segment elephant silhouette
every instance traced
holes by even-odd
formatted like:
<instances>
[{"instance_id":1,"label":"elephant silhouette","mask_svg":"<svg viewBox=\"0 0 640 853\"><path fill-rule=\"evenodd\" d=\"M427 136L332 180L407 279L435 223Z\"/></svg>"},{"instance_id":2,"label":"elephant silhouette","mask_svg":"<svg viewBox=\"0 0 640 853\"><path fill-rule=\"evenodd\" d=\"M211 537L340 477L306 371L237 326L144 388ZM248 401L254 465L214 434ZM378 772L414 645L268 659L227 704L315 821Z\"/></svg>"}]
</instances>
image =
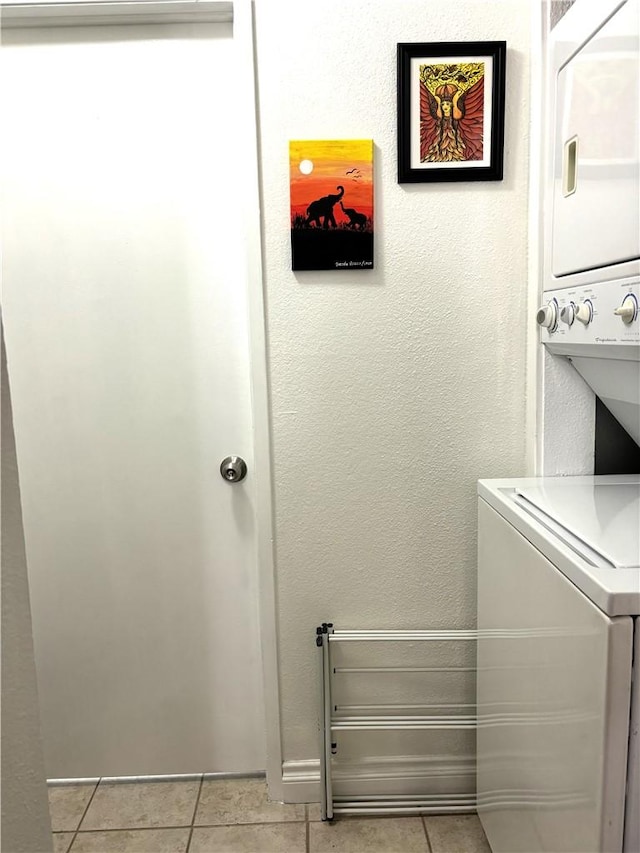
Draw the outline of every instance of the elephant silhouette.
<instances>
[{"instance_id":1,"label":"elephant silhouette","mask_svg":"<svg viewBox=\"0 0 640 853\"><path fill-rule=\"evenodd\" d=\"M351 208L345 208L341 200L340 205L344 214L350 219L347 227L357 230L364 230L367 225L367 216L363 213L357 211Z\"/></svg>"},{"instance_id":2,"label":"elephant silhouette","mask_svg":"<svg viewBox=\"0 0 640 853\"><path fill-rule=\"evenodd\" d=\"M314 222L317 227L329 228L330 224L333 228L337 227L333 209L335 204L341 200L344 194L344 187L338 186L336 187L340 192L337 194L331 194L311 202L307 209L307 218L304 224L309 225Z\"/></svg>"}]
</instances>

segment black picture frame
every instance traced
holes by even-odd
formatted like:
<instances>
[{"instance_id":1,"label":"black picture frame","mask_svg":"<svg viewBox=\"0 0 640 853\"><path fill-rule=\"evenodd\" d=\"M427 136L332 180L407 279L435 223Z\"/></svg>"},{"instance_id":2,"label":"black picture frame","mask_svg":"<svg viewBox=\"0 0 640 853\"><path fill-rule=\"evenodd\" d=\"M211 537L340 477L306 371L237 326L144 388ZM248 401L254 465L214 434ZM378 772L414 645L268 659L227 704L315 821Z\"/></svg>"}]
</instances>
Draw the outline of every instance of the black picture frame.
<instances>
[{"instance_id":1,"label":"black picture frame","mask_svg":"<svg viewBox=\"0 0 640 853\"><path fill-rule=\"evenodd\" d=\"M397 43L397 129L398 183L461 181L494 181L503 180L506 41Z\"/></svg>"}]
</instances>

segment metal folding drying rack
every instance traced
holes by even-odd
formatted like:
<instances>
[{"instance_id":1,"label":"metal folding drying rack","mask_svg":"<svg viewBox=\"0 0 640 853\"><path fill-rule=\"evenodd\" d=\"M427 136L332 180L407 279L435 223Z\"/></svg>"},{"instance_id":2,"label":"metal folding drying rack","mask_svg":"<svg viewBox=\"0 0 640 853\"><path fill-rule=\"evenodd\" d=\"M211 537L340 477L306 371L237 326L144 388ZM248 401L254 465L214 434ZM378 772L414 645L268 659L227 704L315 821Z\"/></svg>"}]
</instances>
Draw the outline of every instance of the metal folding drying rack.
<instances>
[{"instance_id":1,"label":"metal folding drying rack","mask_svg":"<svg viewBox=\"0 0 640 853\"><path fill-rule=\"evenodd\" d=\"M477 726L477 714L454 715L414 714L405 717L398 714L400 710L426 710L435 706L423 705L396 705L338 706L332 702L333 678L336 674L363 672L451 672L453 667L406 666L378 667L335 667L332 662L331 647L336 642L394 642L477 641L476 630L334 630L333 623L323 623L316 631L316 642L321 658L321 701L320 720L321 742L321 813L323 821L332 821L335 815L428 814L460 813L474 811L476 807L476 796L470 793L421 795L417 796L400 794L343 797L333 795L332 756L338 751L334 733L360 731L475 730ZM378 712L352 716L338 712L351 709ZM457 667L454 669L469 671L475 668ZM395 712L385 716L384 711Z\"/></svg>"}]
</instances>

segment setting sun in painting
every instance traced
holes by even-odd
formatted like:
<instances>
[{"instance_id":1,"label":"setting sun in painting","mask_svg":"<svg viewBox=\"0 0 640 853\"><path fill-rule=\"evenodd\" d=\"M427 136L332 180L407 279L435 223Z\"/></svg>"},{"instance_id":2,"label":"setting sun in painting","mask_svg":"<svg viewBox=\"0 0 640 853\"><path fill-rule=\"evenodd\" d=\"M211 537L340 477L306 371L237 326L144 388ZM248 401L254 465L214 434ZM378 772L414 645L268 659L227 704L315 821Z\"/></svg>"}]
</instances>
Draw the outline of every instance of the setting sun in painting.
<instances>
[{"instance_id":1,"label":"setting sun in painting","mask_svg":"<svg viewBox=\"0 0 640 853\"><path fill-rule=\"evenodd\" d=\"M373 140L290 141L290 177L292 264L294 270L373 269Z\"/></svg>"}]
</instances>

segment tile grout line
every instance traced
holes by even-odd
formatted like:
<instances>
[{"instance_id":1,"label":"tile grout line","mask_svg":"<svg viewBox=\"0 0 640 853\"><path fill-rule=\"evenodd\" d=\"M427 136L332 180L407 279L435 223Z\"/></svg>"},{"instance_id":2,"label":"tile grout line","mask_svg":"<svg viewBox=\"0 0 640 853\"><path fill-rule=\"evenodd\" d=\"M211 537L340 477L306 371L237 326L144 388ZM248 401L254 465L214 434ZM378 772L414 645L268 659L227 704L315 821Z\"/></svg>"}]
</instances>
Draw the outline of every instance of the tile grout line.
<instances>
[{"instance_id":1,"label":"tile grout line","mask_svg":"<svg viewBox=\"0 0 640 853\"><path fill-rule=\"evenodd\" d=\"M72 837L70 842L66 849L66 853L69 853L71 846L75 840L76 834L77 836L77 831L74 833L72 833Z\"/></svg>"},{"instance_id":2,"label":"tile grout line","mask_svg":"<svg viewBox=\"0 0 640 853\"><path fill-rule=\"evenodd\" d=\"M423 814L421 817L427 843L427 853L432 853L432 848L427 827L426 816Z\"/></svg>"},{"instance_id":3,"label":"tile grout line","mask_svg":"<svg viewBox=\"0 0 640 853\"><path fill-rule=\"evenodd\" d=\"M128 832L137 831L146 832L144 831L174 830L196 828L206 828L256 826L263 826L299 824L305 823L303 819L299 820L238 822L226 823L186 824L171 825L149 826L129 826L102 828L97 828L80 830L59 830L55 834L77 832L78 834L101 833L111 833L124 831Z\"/></svg>"},{"instance_id":4,"label":"tile grout line","mask_svg":"<svg viewBox=\"0 0 640 853\"><path fill-rule=\"evenodd\" d=\"M190 828L187 843L185 849L185 853L189 853L192 838L194 829L194 824L200 800L203 786L204 782L204 772L200 778L200 782L196 799Z\"/></svg>"},{"instance_id":5,"label":"tile grout line","mask_svg":"<svg viewBox=\"0 0 640 853\"><path fill-rule=\"evenodd\" d=\"M91 804L96 793L102 777L99 777L97 782L82 815L74 833L70 844L67 848L67 853L69 853L74 844L83 821Z\"/></svg>"},{"instance_id":6,"label":"tile grout line","mask_svg":"<svg viewBox=\"0 0 640 853\"><path fill-rule=\"evenodd\" d=\"M118 832L176 830L189 830L184 853L188 853L192 844L193 831L196 827L195 820L197 816L205 779L205 774L199 774L199 784L190 823L170 826L127 826L85 828L83 825L101 784L107 784L104 777L98 777L75 830L67 830L71 836L69 844L66 848L66 853L70 853L78 836L101 833L109 834ZM254 826L265 826L295 824L305 823L305 848L307 853L310 846L310 813L308 804L303 804L303 815L301 819L269 821L257 821L245 823L241 822L202 824L203 828Z\"/></svg>"},{"instance_id":7,"label":"tile grout line","mask_svg":"<svg viewBox=\"0 0 640 853\"><path fill-rule=\"evenodd\" d=\"M81 830L77 831L79 835L102 833L131 832L149 832L163 830L182 830L191 828L191 824L176 825L144 826L127 826L117 827L97 828Z\"/></svg>"}]
</instances>

